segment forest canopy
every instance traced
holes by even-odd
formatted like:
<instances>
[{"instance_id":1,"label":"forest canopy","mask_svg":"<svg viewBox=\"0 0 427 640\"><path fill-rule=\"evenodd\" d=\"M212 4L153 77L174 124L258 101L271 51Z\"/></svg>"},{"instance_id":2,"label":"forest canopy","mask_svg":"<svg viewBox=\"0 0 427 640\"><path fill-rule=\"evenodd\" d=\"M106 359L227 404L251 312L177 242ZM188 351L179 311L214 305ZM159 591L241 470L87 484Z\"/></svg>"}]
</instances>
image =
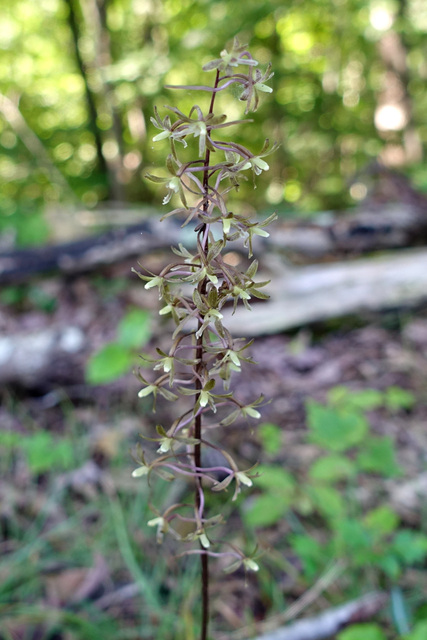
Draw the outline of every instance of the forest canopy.
<instances>
[{"instance_id":1,"label":"forest canopy","mask_svg":"<svg viewBox=\"0 0 427 640\"><path fill-rule=\"evenodd\" d=\"M282 2L278 0L247 0L244 5L226 0L17 0L2 7L0 27L0 231L22 244L43 242L49 234L44 215L47 208L94 208L105 200L160 206L162 191L143 179L146 170L161 164L162 150L151 142L156 132L150 121L155 105L164 116L164 106L173 104L187 113L196 100L202 107L207 95L186 95L162 88L167 84L207 84L210 76L200 68L229 45L235 35L248 44L265 69L271 59L274 76L269 82L274 91L253 116L257 125L251 129L253 152L261 150L265 137L280 144L279 150L269 158L270 172L257 178L258 189L253 193L251 180L234 199L236 210L256 206L258 211L305 215L324 210L345 208L363 199L369 191L368 167L377 160L408 174L421 191L427 188L421 164L427 137L425 80L427 76L427 6L420 0L315 0ZM241 110L225 101L224 107L230 120L244 118L244 104ZM245 124L240 125L242 140L245 135Z\"/></svg>"}]
</instances>

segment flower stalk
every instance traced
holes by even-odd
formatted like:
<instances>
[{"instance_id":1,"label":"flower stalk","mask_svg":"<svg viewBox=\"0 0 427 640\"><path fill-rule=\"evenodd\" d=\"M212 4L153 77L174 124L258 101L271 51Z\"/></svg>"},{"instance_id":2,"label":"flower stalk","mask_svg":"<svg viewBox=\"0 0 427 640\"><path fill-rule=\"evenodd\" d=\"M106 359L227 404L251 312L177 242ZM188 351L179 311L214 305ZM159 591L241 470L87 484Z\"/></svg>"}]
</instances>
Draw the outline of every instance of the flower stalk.
<instances>
[{"instance_id":1,"label":"flower stalk","mask_svg":"<svg viewBox=\"0 0 427 640\"><path fill-rule=\"evenodd\" d=\"M175 107L166 107L172 115L161 118L156 108L152 123L159 131L152 141L167 141L171 149L166 162L168 177L147 174L147 179L165 186L164 205L177 196L181 205L165 215L185 216L184 225L194 222L198 249L192 254L182 245L172 249L177 259L157 274L136 272L145 283L145 289L158 288L161 303L159 315L172 317L176 326L168 352L157 349L158 358L154 362L153 370L158 376L148 380L138 374L143 386L138 394L141 398L152 396L155 400L175 401L179 396L192 397L192 407L176 418L170 426L157 425L157 438L146 438L157 443L156 455L151 461L141 447L138 456L139 466L133 472L133 477L146 477L149 482L153 474L167 480L180 476L192 480L194 488L194 505L176 504L149 521L148 525L157 529L157 539L160 543L166 534L196 546L183 552L200 555L201 565L201 593L202 607L200 640L207 640L209 616L209 557L230 556L234 560L229 570L242 566L247 570L258 571L258 566L252 556L234 547L232 552L222 550L224 543L210 531L224 521L221 514L207 518L205 491L227 492L230 485L234 485L233 500L243 488L252 486L256 472L241 469L229 452L209 440L208 435L216 428L228 428L236 419L257 420L261 415L258 409L263 402L262 396L247 404L242 404L230 389L232 375L240 373L242 362L253 362L243 353L252 343L232 336L223 323L222 308L230 302L236 310L238 303L249 309L251 297L264 299L268 297L261 289L269 282L255 282L258 264L255 259L244 273L225 262L223 255L229 242L240 238L251 259L253 236L269 236L265 227L276 218L275 214L261 222L230 212L225 197L251 174L255 177L270 167L263 158L277 147L266 142L258 154L235 142L218 139L218 131L237 123L227 121L227 114L215 114L216 96L232 85L240 85L240 100L246 103L245 113L256 110L259 103L259 93L268 93L272 90L266 83L272 76L269 65L264 74L257 69L258 63L236 38L230 51L224 50L217 59L203 66L205 71L216 71L212 86L167 87L177 89L194 90L212 93L206 115L199 105L194 105L187 116ZM196 151L194 161L183 161L177 151L177 141L186 147L195 141ZM222 456L223 464L203 465L202 449L211 449ZM183 537L178 522L190 523L192 530Z\"/></svg>"}]
</instances>

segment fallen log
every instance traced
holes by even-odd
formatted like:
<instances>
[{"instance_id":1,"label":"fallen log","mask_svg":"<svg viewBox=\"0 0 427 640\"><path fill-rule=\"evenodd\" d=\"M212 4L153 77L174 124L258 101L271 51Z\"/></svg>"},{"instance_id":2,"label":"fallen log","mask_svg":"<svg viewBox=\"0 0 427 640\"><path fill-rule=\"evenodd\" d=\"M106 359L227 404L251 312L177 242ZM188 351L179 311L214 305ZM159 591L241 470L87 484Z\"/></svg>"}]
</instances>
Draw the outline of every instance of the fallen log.
<instances>
[{"instance_id":1,"label":"fallen log","mask_svg":"<svg viewBox=\"0 0 427 640\"><path fill-rule=\"evenodd\" d=\"M176 239L177 225L170 224L159 227L161 221L153 219L149 219L141 223L128 226L63 244L34 248L8 251L0 254L0 283L19 282L37 274L55 271L65 274L79 274L122 261L133 256L137 256L153 250L174 244Z\"/></svg>"},{"instance_id":2,"label":"fallen log","mask_svg":"<svg viewBox=\"0 0 427 640\"><path fill-rule=\"evenodd\" d=\"M427 213L425 208L404 203L368 207L345 215L322 214L308 221L280 219L274 226L269 238L254 238L254 249L259 255L264 251L284 251L298 262L315 261L326 256L335 260L348 256L354 256L371 251L404 247L427 242ZM5 251L0 254L0 283L19 282L35 274L56 271L66 274L76 274L86 272L130 258L143 255L153 250L166 249L181 242L190 248L195 245L196 236L190 227L181 227L178 221L168 219L161 222L159 218L150 217L139 223L71 242L38 248ZM241 250L240 245L231 243L229 249Z\"/></svg>"},{"instance_id":3,"label":"fallen log","mask_svg":"<svg viewBox=\"0 0 427 640\"><path fill-rule=\"evenodd\" d=\"M271 295L270 300L259 302L251 300L252 312L248 314L244 308L239 306L233 315L231 307L223 309L224 325L236 336L253 336L277 333L312 323L368 311L375 312L419 305L427 300L427 249L413 249L385 254L373 258L298 267L285 266L280 260L275 260L271 283L265 290ZM40 382L49 370L50 363L55 362L55 375L57 382L69 383L78 381L82 365L82 355L86 348L86 342L83 330L77 327L63 327L55 329L49 328L43 331L0 337L0 384L17 383L29 388ZM80 362L77 368L72 363L76 358ZM74 380L76 371L80 372Z\"/></svg>"},{"instance_id":4,"label":"fallen log","mask_svg":"<svg viewBox=\"0 0 427 640\"><path fill-rule=\"evenodd\" d=\"M64 326L62 327L50 327L41 330L0 337L0 385L15 384L27 388L35 388L39 386L53 386L68 385L83 379L82 354L87 346L84 332L77 326Z\"/></svg>"},{"instance_id":5,"label":"fallen log","mask_svg":"<svg viewBox=\"0 0 427 640\"><path fill-rule=\"evenodd\" d=\"M276 261L275 270L265 291L270 295L270 300L263 302L251 302L252 312L248 314L245 309L238 307L234 315L230 309L224 310L224 325L234 334L240 336L252 336L277 333L311 323L368 311L376 312L421 304L427 300L427 249L412 249L392 252L373 257L343 262L296 267L285 266Z\"/></svg>"},{"instance_id":6,"label":"fallen log","mask_svg":"<svg viewBox=\"0 0 427 640\"><path fill-rule=\"evenodd\" d=\"M351 624L363 622L370 620L383 608L387 601L387 595L382 592L372 592L358 599L328 610L317 616L296 622L291 625L285 626L268 633L258 636L252 640L322 640L333 637L340 631Z\"/></svg>"}]
</instances>

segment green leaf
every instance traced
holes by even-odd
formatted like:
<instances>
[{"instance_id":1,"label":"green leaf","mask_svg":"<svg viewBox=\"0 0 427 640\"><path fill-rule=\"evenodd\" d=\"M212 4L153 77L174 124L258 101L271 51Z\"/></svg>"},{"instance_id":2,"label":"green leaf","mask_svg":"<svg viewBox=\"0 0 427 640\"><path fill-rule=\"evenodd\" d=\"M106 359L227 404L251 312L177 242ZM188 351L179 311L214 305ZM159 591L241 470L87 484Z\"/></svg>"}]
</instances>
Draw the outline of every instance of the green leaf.
<instances>
[{"instance_id":1,"label":"green leaf","mask_svg":"<svg viewBox=\"0 0 427 640\"><path fill-rule=\"evenodd\" d=\"M45 244L49 236L49 227L42 212L32 211L30 215L22 212L17 218L17 235L16 239L19 246L27 246L40 245Z\"/></svg>"},{"instance_id":2,"label":"green leaf","mask_svg":"<svg viewBox=\"0 0 427 640\"><path fill-rule=\"evenodd\" d=\"M260 475L254 479L255 486L265 489L271 489L277 491L284 492L289 495L292 495L295 488L295 481L291 475L280 466L276 465L259 465L256 472Z\"/></svg>"},{"instance_id":3,"label":"green leaf","mask_svg":"<svg viewBox=\"0 0 427 640\"><path fill-rule=\"evenodd\" d=\"M304 534L300 534L298 535L290 536L289 541L293 550L299 557L303 565L305 574L308 579L312 579L325 564L328 560L327 555L324 548L316 539Z\"/></svg>"},{"instance_id":4,"label":"green leaf","mask_svg":"<svg viewBox=\"0 0 427 640\"><path fill-rule=\"evenodd\" d=\"M42 431L22 440L21 447L26 455L28 465L32 473L38 474L55 469L65 470L71 468L74 462L74 449L72 443L67 439L55 441L51 435L47 431Z\"/></svg>"},{"instance_id":5,"label":"green leaf","mask_svg":"<svg viewBox=\"0 0 427 640\"><path fill-rule=\"evenodd\" d=\"M307 412L308 426L311 431L310 440L326 449L334 451L344 451L359 443L363 440L369 429L368 423L364 417L358 413L330 408L314 401L307 401Z\"/></svg>"},{"instance_id":6,"label":"green leaf","mask_svg":"<svg viewBox=\"0 0 427 640\"><path fill-rule=\"evenodd\" d=\"M346 518L333 524L336 532L336 536L334 541L336 548L335 553L339 555L346 555L350 557L353 563L359 566L372 562L372 537L362 523L353 518Z\"/></svg>"},{"instance_id":7,"label":"green leaf","mask_svg":"<svg viewBox=\"0 0 427 640\"><path fill-rule=\"evenodd\" d=\"M14 432L8 431L0 431L0 447L11 448L20 444L22 440L22 434Z\"/></svg>"},{"instance_id":8,"label":"green leaf","mask_svg":"<svg viewBox=\"0 0 427 640\"><path fill-rule=\"evenodd\" d=\"M427 535L408 529L400 529L395 535L392 541L392 548L405 565L412 565L419 562L423 562L427 556Z\"/></svg>"},{"instance_id":9,"label":"green leaf","mask_svg":"<svg viewBox=\"0 0 427 640\"><path fill-rule=\"evenodd\" d=\"M379 626L374 623L365 623L353 625L345 630L338 634L337 640L386 640L386 636Z\"/></svg>"},{"instance_id":10,"label":"green leaf","mask_svg":"<svg viewBox=\"0 0 427 640\"><path fill-rule=\"evenodd\" d=\"M364 443L363 448L358 455L356 461L357 465L364 471L369 472L376 473L386 477L392 477L400 475L401 471L396 461L396 455L394 443L391 437L387 436L383 437L371 437Z\"/></svg>"},{"instance_id":11,"label":"green leaf","mask_svg":"<svg viewBox=\"0 0 427 640\"><path fill-rule=\"evenodd\" d=\"M395 585L391 589L391 606L392 616L398 631L401 635L410 631L410 625L408 609L408 604L405 596L402 590L399 586Z\"/></svg>"},{"instance_id":12,"label":"green leaf","mask_svg":"<svg viewBox=\"0 0 427 640\"><path fill-rule=\"evenodd\" d=\"M402 573L402 569L401 565L396 557L393 553L382 554L378 561L378 567L390 578L394 581L396 581Z\"/></svg>"},{"instance_id":13,"label":"green leaf","mask_svg":"<svg viewBox=\"0 0 427 640\"><path fill-rule=\"evenodd\" d=\"M96 353L88 360L86 368L86 379L89 384L97 385L109 383L128 373L132 365L133 359L133 355L128 349L121 345L116 343L109 343Z\"/></svg>"},{"instance_id":14,"label":"green leaf","mask_svg":"<svg viewBox=\"0 0 427 640\"><path fill-rule=\"evenodd\" d=\"M354 463L346 457L335 454L330 455L319 458L312 464L309 470L309 476L314 480L318 480L328 482L336 482L350 477L355 475L356 469Z\"/></svg>"},{"instance_id":15,"label":"green leaf","mask_svg":"<svg viewBox=\"0 0 427 640\"><path fill-rule=\"evenodd\" d=\"M320 514L329 519L337 518L343 515L346 510L344 501L340 492L333 488L328 486L309 486L307 489L309 495L314 505Z\"/></svg>"},{"instance_id":16,"label":"green leaf","mask_svg":"<svg viewBox=\"0 0 427 640\"><path fill-rule=\"evenodd\" d=\"M417 622L414 628L410 634L404 636L403 640L426 640L427 636L427 620Z\"/></svg>"},{"instance_id":17,"label":"green leaf","mask_svg":"<svg viewBox=\"0 0 427 640\"><path fill-rule=\"evenodd\" d=\"M248 509L243 511L243 518L246 524L251 527L264 527L272 525L276 523L283 518L290 506L291 500L284 495L274 492L257 495L251 503Z\"/></svg>"},{"instance_id":18,"label":"green leaf","mask_svg":"<svg viewBox=\"0 0 427 640\"><path fill-rule=\"evenodd\" d=\"M385 536L395 531L399 523L399 519L396 513L389 507L385 505L383 505L372 510L365 515L364 522L367 528L378 538Z\"/></svg>"},{"instance_id":19,"label":"green leaf","mask_svg":"<svg viewBox=\"0 0 427 640\"><path fill-rule=\"evenodd\" d=\"M151 326L152 317L150 312L139 309L134 309L126 313L118 325L117 334L118 332L118 342L121 346L129 348L137 348L142 347L148 343L152 335Z\"/></svg>"},{"instance_id":20,"label":"green leaf","mask_svg":"<svg viewBox=\"0 0 427 640\"><path fill-rule=\"evenodd\" d=\"M369 389L358 391L352 391L343 386L337 386L330 390L328 395L328 399L332 404L349 409L365 411L377 408L384 404L384 395L379 390Z\"/></svg>"},{"instance_id":21,"label":"green leaf","mask_svg":"<svg viewBox=\"0 0 427 640\"><path fill-rule=\"evenodd\" d=\"M392 411L396 411L400 409L411 409L415 403L415 399L414 395L410 392L405 390L398 387L391 387L387 389L385 396L385 403L386 407Z\"/></svg>"},{"instance_id":22,"label":"green leaf","mask_svg":"<svg viewBox=\"0 0 427 640\"><path fill-rule=\"evenodd\" d=\"M282 444L282 430L276 424L270 423L264 423L259 426L258 433L261 440L264 451L269 454L274 454L279 452L281 448Z\"/></svg>"}]
</instances>

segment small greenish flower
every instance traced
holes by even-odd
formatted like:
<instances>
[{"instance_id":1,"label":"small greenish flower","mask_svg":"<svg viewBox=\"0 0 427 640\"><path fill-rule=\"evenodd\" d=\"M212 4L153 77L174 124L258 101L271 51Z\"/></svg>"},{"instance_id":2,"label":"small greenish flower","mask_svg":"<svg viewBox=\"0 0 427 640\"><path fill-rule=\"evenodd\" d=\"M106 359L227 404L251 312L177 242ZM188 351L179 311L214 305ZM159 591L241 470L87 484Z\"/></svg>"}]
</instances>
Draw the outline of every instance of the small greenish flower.
<instances>
[{"instance_id":1,"label":"small greenish flower","mask_svg":"<svg viewBox=\"0 0 427 640\"><path fill-rule=\"evenodd\" d=\"M246 570L249 570L255 572L259 571L259 565L251 558L244 558L243 560L243 564Z\"/></svg>"},{"instance_id":2,"label":"small greenish flower","mask_svg":"<svg viewBox=\"0 0 427 640\"><path fill-rule=\"evenodd\" d=\"M159 134L158 134L151 139L155 142L158 141L159 141L163 139L168 138L171 136L172 132L169 130L164 130Z\"/></svg>"},{"instance_id":3,"label":"small greenish flower","mask_svg":"<svg viewBox=\"0 0 427 640\"><path fill-rule=\"evenodd\" d=\"M259 69L250 70L247 80L245 83L245 88L240 97L240 100L248 102L244 113L257 110L259 103L259 92L264 93L271 93L274 89L265 84L269 79L273 77L274 73L271 73L271 62L267 67L267 68L263 75Z\"/></svg>"},{"instance_id":4,"label":"small greenish flower","mask_svg":"<svg viewBox=\"0 0 427 640\"><path fill-rule=\"evenodd\" d=\"M143 398L153 394L153 413L155 411L157 396L158 395L169 401L173 401L177 399L178 396L162 386L161 385L162 380L159 378L159 384L153 383L149 383L139 372L138 376L139 378L145 386L139 391L138 396L139 398ZM172 376L172 369L171 374Z\"/></svg>"},{"instance_id":5,"label":"small greenish flower","mask_svg":"<svg viewBox=\"0 0 427 640\"><path fill-rule=\"evenodd\" d=\"M256 175L260 175L262 171L266 171L269 170L269 165L261 158L257 156L253 156L253 157L247 160L241 168L240 170L245 171L243 170L252 169Z\"/></svg>"},{"instance_id":6,"label":"small greenish flower","mask_svg":"<svg viewBox=\"0 0 427 640\"><path fill-rule=\"evenodd\" d=\"M204 390L203 389L200 393L199 401L201 407L206 407L208 404L211 397L211 395L208 391Z\"/></svg>"},{"instance_id":7,"label":"small greenish flower","mask_svg":"<svg viewBox=\"0 0 427 640\"><path fill-rule=\"evenodd\" d=\"M140 390L138 393L138 397L141 398L146 397L153 393L154 393L158 390L157 389L156 385L148 385Z\"/></svg>"},{"instance_id":8,"label":"small greenish flower","mask_svg":"<svg viewBox=\"0 0 427 640\"><path fill-rule=\"evenodd\" d=\"M161 287L163 284L163 278L159 276L155 276L151 278L150 278L143 288L147 289L147 290L157 286L157 287Z\"/></svg>"},{"instance_id":9,"label":"small greenish flower","mask_svg":"<svg viewBox=\"0 0 427 640\"><path fill-rule=\"evenodd\" d=\"M262 222L257 222L250 224L246 224L246 230L247 237L244 242L244 246L248 248L249 252L248 254L249 258L253 256L253 251L252 246L253 236L265 237L269 237L269 234L264 228L277 218L277 214L274 213Z\"/></svg>"},{"instance_id":10,"label":"small greenish flower","mask_svg":"<svg viewBox=\"0 0 427 640\"><path fill-rule=\"evenodd\" d=\"M254 85L254 89L263 92L270 93L274 90L272 88L260 82L256 82Z\"/></svg>"},{"instance_id":11,"label":"small greenish flower","mask_svg":"<svg viewBox=\"0 0 427 640\"><path fill-rule=\"evenodd\" d=\"M228 574L232 573L238 569L242 566L247 570L256 572L259 570L259 566L253 558L246 557L242 557L237 560L230 565L224 568L223 571Z\"/></svg>"},{"instance_id":12,"label":"small greenish flower","mask_svg":"<svg viewBox=\"0 0 427 640\"><path fill-rule=\"evenodd\" d=\"M257 419L261 418L261 416L260 412L255 409L251 406L246 406L248 407L242 407L241 412L243 416L252 418Z\"/></svg>"},{"instance_id":13,"label":"small greenish flower","mask_svg":"<svg viewBox=\"0 0 427 640\"><path fill-rule=\"evenodd\" d=\"M174 358L170 356L166 356L159 360L155 366L152 368L155 370L163 369L164 373L168 373L173 369L174 359Z\"/></svg>"},{"instance_id":14,"label":"small greenish flower","mask_svg":"<svg viewBox=\"0 0 427 640\"><path fill-rule=\"evenodd\" d=\"M156 128L161 130L161 132L153 137L153 142L159 141L163 139L170 138L173 132L171 122L169 115L168 115L162 120L158 112L157 107L154 107L155 118L151 117L150 119L152 123Z\"/></svg>"},{"instance_id":15,"label":"small greenish flower","mask_svg":"<svg viewBox=\"0 0 427 640\"><path fill-rule=\"evenodd\" d=\"M168 304L166 306L162 307L159 311L159 315L166 315L172 312L173 308L172 305Z\"/></svg>"},{"instance_id":16,"label":"small greenish flower","mask_svg":"<svg viewBox=\"0 0 427 640\"><path fill-rule=\"evenodd\" d=\"M175 177L171 178L166 184L166 188L168 189L168 193L166 195L163 199L162 204L167 204L171 199L174 194L178 194L180 191L181 182L179 178L175 176Z\"/></svg>"},{"instance_id":17,"label":"small greenish flower","mask_svg":"<svg viewBox=\"0 0 427 640\"><path fill-rule=\"evenodd\" d=\"M198 399L194 407L194 413L198 412L200 408L210 407L215 414L217 409L215 403L215 399L223 399L230 398L232 394L231 393L219 394L212 393L216 383L215 379L211 378L206 382L201 390L193 389L188 389L184 387L180 387L179 390L182 395L199 395Z\"/></svg>"},{"instance_id":18,"label":"small greenish flower","mask_svg":"<svg viewBox=\"0 0 427 640\"><path fill-rule=\"evenodd\" d=\"M243 299L241 300L249 300L251 297L244 289L236 285L233 288L232 293L233 297L237 298L239 297Z\"/></svg>"},{"instance_id":19,"label":"small greenish flower","mask_svg":"<svg viewBox=\"0 0 427 640\"><path fill-rule=\"evenodd\" d=\"M216 275L212 271L212 270L204 266L197 269L189 276L188 276L182 280L190 282L194 284L200 282L206 278L208 278L212 284L217 285L218 283L218 279Z\"/></svg>"},{"instance_id":20,"label":"small greenish flower","mask_svg":"<svg viewBox=\"0 0 427 640\"><path fill-rule=\"evenodd\" d=\"M160 447L157 449L157 453L167 453L171 450L173 442L173 438L165 437L163 437L160 441Z\"/></svg>"},{"instance_id":21,"label":"small greenish flower","mask_svg":"<svg viewBox=\"0 0 427 640\"><path fill-rule=\"evenodd\" d=\"M241 406L234 410L227 416L221 421L220 426L229 426L239 417L258 419L262 416L260 413L255 407L259 405L263 402L264 398L265 397L261 396L252 403L247 405Z\"/></svg>"},{"instance_id":22,"label":"small greenish flower","mask_svg":"<svg viewBox=\"0 0 427 640\"><path fill-rule=\"evenodd\" d=\"M181 140L186 136L192 134L194 138L199 137L199 157L203 156L206 150L207 127L205 122L203 120L199 120L185 125L177 129L172 133L172 137L177 140Z\"/></svg>"},{"instance_id":23,"label":"small greenish flower","mask_svg":"<svg viewBox=\"0 0 427 640\"><path fill-rule=\"evenodd\" d=\"M148 474L150 470L150 469L147 465L143 464L132 471L132 477L136 478L144 476Z\"/></svg>"},{"instance_id":24,"label":"small greenish flower","mask_svg":"<svg viewBox=\"0 0 427 640\"><path fill-rule=\"evenodd\" d=\"M206 549L208 549L210 546L210 542L205 532L203 531L199 533L198 534L197 536L199 540L202 547Z\"/></svg>"},{"instance_id":25,"label":"small greenish flower","mask_svg":"<svg viewBox=\"0 0 427 640\"><path fill-rule=\"evenodd\" d=\"M217 324L223 318L223 314L222 314L216 309L209 309L204 316L202 324L196 333L196 338L199 338L212 322Z\"/></svg>"},{"instance_id":26,"label":"small greenish flower","mask_svg":"<svg viewBox=\"0 0 427 640\"><path fill-rule=\"evenodd\" d=\"M164 534L168 531L169 525L166 519L160 516L147 521L148 526L157 528L156 539L159 544L163 541Z\"/></svg>"},{"instance_id":27,"label":"small greenish flower","mask_svg":"<svg viewBox=\"0 0 427 640\"><path fill-rule=\"evenodd\" d=\"M223 230L224 234L228 234L230 232L232 220L232 217L228 216L222 218Z\"/></svg>"},{"instance_id":28,"label":"small greenish flower","mask_svg":"<svg viewBox=\"0 0 427 640\"><path fill-rule=\"evenodd\" d=\"M256 225L253 227L251 227L251 230L252 234L257 235L263 237L269 237L269 232L268 232Z\"/></svg>"},{"instance_id":29,"label":"small greenish flower","mask_svg":"<svg viewBox=\"0 0 427 640\"><path fill-rule=\"evenodd\" d=\"M241 365L240 358L239 360L238 354L235 350L228 349L226 353L226 358L230 359L234 364L234 365L240 369Z\"/></svg>"},{"instance_id":30,"label":"small greenish flower","mask_svg":"<svg viewBox=\"0 0 427 640\"><path fill-rule=\"evenodd\" d=\"M237 37L235 36L232 49L229 53L225 48L220 54L220 58L207 63L203 67L203 71L209 71L215 69L219 69L227 74L234 73L234 68L240 65L255 66L259 63L252 58L246 49L247 45L241 45L239 42Z\"/></svg>"},{"instance_id":31,"label":"small greenish flower","mask_svg":"<svg viewBox=\"0 0 427 640\"><path fill-rule=\"evenodd\" d=\"M173 195L178 194L183 205L187 210L187 203L183 187L181 180L181 176L179 172L182 166L179 160L172 154L167 157L166 164L167 168L172 177L161 177L148 173L144 174L146 178L155 183L161 184L165 184L167 189L167 193L163 200L163 204L167 204L171 199Z\"/></svg>"},{"instance_id":32,"label":"small greenish flower","mask_svg":"<svg viewBox=\"0 0 427 640\"><path fill-rule=\"evenodd\" d=\"M238 481L243 484L249 487L251 487L253 484L252 480L243 472L240 471L235 473L235 475Z\"/></svg>"}]
</instances>

